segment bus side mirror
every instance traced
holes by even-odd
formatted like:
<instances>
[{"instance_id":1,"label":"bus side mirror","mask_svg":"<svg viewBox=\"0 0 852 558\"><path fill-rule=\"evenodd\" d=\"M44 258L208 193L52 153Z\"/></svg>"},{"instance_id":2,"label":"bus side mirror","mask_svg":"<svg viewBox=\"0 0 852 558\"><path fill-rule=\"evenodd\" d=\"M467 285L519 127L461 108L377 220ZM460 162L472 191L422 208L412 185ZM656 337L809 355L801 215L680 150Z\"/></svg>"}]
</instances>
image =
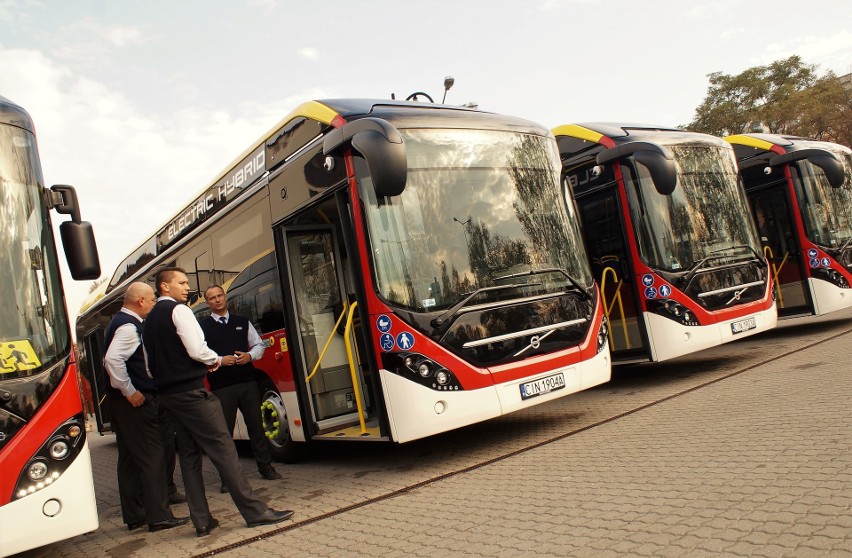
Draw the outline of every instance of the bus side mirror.
<instances>
[{"instance_id":1,"label":"bus side mirror","mask_svg":"<svg viewBox=\"0 0 852 558\"><path fill-rule=\"evenodd\" d=\"M100 274L99 259L93 229L89 222L82 221L78 223L68 221L60 224L60 234L72 278L76 280L94 280L99 278Z\"/></svg>"},{"instance_id":2,"label":"bus side mirror","mask_svg":"<svg viewBox=\"0 0 852 558\"><path fill-rule=\"evenodd\" d=\"M769 162L771 166L775 166L804 159L821 168L825 173L830 185L836 188L842 186L845 180L845 170L842 164L834 154L824 149L814 148L807 148L794 151L772 157Z\"/></svg>"},{"instance_id":3,"label":"bus side mirror","mask_svg":"<svg viewBox=\"0 0 852 558\"><path fill-rule=\"evenodd\" d=\"M366 117L351 122L328 133L323 143L323 153L327 156L348 141L352 147L363 155L370 171L375 191L378 197L397 196L404 192L407 176L407 159L405 145L398 131L388 122L380 118Z\"/></svg>"},{"instance_id":4,"label":"bus side mirror","mask_svg":"<svg viewBox=\"0 0 852 558\"><path fill-rule=\"evenodd\" d=\"M637 141L624 144L605 150L598 154L596 161L599 166L611 161L633 155L636 161L648 168L656 189L660 194L668 196L674 192L677 184L677 172L671 152L659 144L648 142Z\"/></svg>"},{"instance_id":5,"label":"bus side mirror","mask_svg":"<svg viewBox=\"0 0 852 558\"><path fill-rule=\"evenodd\" d=\"M72 220L60 224L60 234L72 278L76 280L94 280L99 278L100 274L99 258L93 230L90 223L81 220L79 206L75 190L72 186L64 185L55 185L50 188L50 197L51 207L61 214L71 214Z\"/></svg>"}]
</instances>

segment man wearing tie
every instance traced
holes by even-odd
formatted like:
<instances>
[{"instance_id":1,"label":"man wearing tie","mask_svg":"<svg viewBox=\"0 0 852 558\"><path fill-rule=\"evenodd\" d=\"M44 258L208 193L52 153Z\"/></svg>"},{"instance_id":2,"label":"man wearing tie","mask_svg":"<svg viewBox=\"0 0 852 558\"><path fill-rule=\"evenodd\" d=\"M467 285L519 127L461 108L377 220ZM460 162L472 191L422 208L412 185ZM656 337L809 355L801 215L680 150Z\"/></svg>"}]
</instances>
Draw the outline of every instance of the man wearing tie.
<instances>
[{"instance_id":1,"label":"man wearing tie","mask_svg":"<svg viewBox=\"0 0 852 558\"><path fill-rule=\"evenodd\" d=\"M211 390L220 401L227 424L232 434L235 424L237 408L241 411L247 428L253 454L260 474L266 480L278 480L282 476L274 469L270 451L262 424L260 392L256 380L256 368L250 363L261 358L265 349L263 342L252 323L245 317L229 313L224 288L215 284L205 291L204 296L212 314L199 321L209 347L222 356L222 366L217 372L207 375ZM226 486L222 484L219 491L226 492Z\"/></svg>"}]
</instances>

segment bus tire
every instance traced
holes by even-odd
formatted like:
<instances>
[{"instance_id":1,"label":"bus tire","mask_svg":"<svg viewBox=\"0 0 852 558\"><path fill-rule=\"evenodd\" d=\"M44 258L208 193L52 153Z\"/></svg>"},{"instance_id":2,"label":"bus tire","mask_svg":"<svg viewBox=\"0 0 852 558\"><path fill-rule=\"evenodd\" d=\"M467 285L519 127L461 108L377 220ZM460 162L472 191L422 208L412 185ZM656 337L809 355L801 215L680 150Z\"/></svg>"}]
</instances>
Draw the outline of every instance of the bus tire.
<instances>
[{"instance_id":1,"label":"bus tire","mask_svg":"<svg viewBox=\"0 0 852 558\"><path fill-rule=\"evenodd\" d=\"M259 383L261 395L261 410L262 424L264 431L273 460L286 463L292 463L297 461L302 450L302 444L293 441L290 435L289 426L283 401L279 393L270 380L266 379Z\"/></svg>"}]
</instances>

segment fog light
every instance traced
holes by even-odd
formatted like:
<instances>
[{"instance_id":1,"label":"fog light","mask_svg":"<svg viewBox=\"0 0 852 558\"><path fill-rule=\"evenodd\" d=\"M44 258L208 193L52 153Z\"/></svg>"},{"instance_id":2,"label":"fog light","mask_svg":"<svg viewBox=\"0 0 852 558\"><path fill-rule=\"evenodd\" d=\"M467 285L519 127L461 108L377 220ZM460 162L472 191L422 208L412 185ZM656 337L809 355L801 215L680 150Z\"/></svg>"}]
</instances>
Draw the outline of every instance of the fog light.
<instances>
[{"instance_id":1,"label":"fog light","mask_svg":"<svg viewBox=\"0 0 852 558\"><path fill-rule=\"evenodd\" d=\"M435 379L439 385L445 385L449 382L450 378L448 371L444 370L439 370L436 374Z\"/></svg>"},{"instance_id":2,"label":"fog light","mask_svg":"<svg viewBox=\"0 0 852 558\"><path fill-rule=\"evenodd\" d=\"M425 363L421 363L418 367L418 371L421 376L425 378L431 375L431 370L428 364L424 362Z\"/></svg>"}]
</instances>

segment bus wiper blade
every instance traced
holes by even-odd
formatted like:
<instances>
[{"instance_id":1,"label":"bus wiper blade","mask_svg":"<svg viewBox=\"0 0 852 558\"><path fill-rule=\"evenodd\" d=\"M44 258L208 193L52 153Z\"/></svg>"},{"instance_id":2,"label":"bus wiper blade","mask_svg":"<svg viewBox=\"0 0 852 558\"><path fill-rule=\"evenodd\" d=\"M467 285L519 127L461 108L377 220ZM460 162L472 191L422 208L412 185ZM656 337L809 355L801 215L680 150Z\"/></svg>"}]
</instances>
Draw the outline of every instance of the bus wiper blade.
<instances>
[{"instance_id":1,"label":"bus wiper blade","mask_svg":"<svg viewBox=\"0 0 852 558\"><path fill-rule=\"evenodd\" d=\"M565 270L561 268L543 268L503 276L495 278L494 281L505 279L536 275L550 273L561 273L587 300L591 299L591 296L583 286Z\"/></svg>"},{"instance_id":2,"label":"bus wiper blade","mask_svg":"<svg viewBox=\"0 0 852 558\"><path fill-rule=\"evenodd\" d=\"M709 261L720 258L725 256L724 252L740 249L746 249L754 255L758 261L762 258L759 253L754 250L754 248L748 245L737 245L726 248L723 248L712 251L706 256L694 264L688 274L681 279L681 282L688 285L691 281L700 270L704 268L705 264Z\"/></svg>"},{"instance_id":3,"label":"bus wiper blade","mask_svg":"<svg viewBox=\"0 0 852 558\"><path fill-rule=\"evenodd\" d=\"M491 286L476 289L464 297L438 317L431 321L432 327L440 327L459 312L471 299L480 294L486 292L539 285L538 283L511 283L513 284Z\"/></svg>"}]
</instances>

